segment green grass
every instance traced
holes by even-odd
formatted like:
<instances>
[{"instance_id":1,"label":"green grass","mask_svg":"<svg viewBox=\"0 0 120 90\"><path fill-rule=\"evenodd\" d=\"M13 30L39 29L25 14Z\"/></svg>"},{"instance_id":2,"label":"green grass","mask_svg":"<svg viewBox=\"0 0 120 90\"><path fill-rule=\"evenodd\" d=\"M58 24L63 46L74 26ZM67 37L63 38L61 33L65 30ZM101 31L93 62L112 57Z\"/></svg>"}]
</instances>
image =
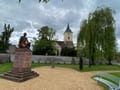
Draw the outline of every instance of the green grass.
<instances>
[{"instance_id":1,"label":"green grass","mask_svg":"<svg viewBox=\"0 0 120 90\"><path fill-rule=\"evenodd\" d=\"M99 82L97 83L105 89L103 90L109 90L109 87L103 83Z\"/></svg>"},{"instance_id":2,"label":"green grass","mask_svg":"<svg viewBox=\"0 0 120 90\"><path fill-rule=\"evenodd\" d=\"M120 70L120 66L114 65L97 65L93 66L90 68L89 69L88 65L84 65L84 69L82 70L81 71L83 72L96 71L104 71L108 70L109 71L114 70L115 72L115 70L119 71ZM60 67L71 68L79 71L79 65L67 64L57 64L56 66Z\"/></svg>"},{"instance_id":3,"label":"green grass","mask_svg":"<svg viewBox=\"0 0 120 90\"><path fill-rule=\"evenodd\" d=\"M115 76L120 77L120 72L115 72L113 73L109 73Z\"/></svg>"},{"instance_id":4,"label":"green grass","mask_svg":"<svg viewBox=\"0 0 120 90\"><path fill-rule=\"evenodd\" d=\"M13 64L11 63L7 63L3 64L0 64L0 73L6 72L11 70L13 66ZM45 64L33 63L32 65L32 69L33 68L44 66L49 66L51 64Z\"/></svg>"},{"instance_id":5,"label":"green grass","mask_svg":"<svg viewBox=\"0 0 120 90\"><path fill-rule=\"evenodd\" d=\"M0 64L0 73L6 72L11 70L12 68L12 63L6 63L4 64Z\"/></svg>"},{"instance_id":6,"label":"green grass","mask_svg":"<svg viewBox=\"0 0 120 90\"><path fill-rule=\"evenodd\" d=\"M117 71L120 70L120 66L114 65L97 65L93 66L90 68L89 69L88 65L84 65L84 69L82 70L81 71L83 72L96 71L104 71L109 70L107 71L114 70L115 71L116 69ZM0 64L0 73L2 73L8 71L12 69L12 63L6 63L4 64ZM79 71L79 65L69 64L57 64L54 66L58 67L69 68L71 68L75 70ZM32 65L32 69L33 68L44 66L50 66L50 64L43 64L37 63L33 63Z\"/></svg>"}]
</instances>

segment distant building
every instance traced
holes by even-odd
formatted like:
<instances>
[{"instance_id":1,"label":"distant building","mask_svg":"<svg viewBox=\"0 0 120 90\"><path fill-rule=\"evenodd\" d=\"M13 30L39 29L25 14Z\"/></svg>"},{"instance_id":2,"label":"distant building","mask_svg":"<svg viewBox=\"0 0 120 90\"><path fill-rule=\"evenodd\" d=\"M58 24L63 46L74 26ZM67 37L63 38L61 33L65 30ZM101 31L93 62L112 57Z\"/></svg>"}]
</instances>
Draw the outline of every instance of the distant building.
<instances>
[{"instance_id":1,"label":"distant building","mask_svg":"<svg viewBox=\"0 0 120 90\"><path fill-rule=\"evenodd\" d=\"M64 33L64 41L56 41L56 45L55 43L56 49L57 49L56 54L60 56L61 54L62 48L66 48L65 47L69 48L73 48L74 47L73 40L73 33L71 29L70 28L69 23Z\"/></svg>"}]
</instances>

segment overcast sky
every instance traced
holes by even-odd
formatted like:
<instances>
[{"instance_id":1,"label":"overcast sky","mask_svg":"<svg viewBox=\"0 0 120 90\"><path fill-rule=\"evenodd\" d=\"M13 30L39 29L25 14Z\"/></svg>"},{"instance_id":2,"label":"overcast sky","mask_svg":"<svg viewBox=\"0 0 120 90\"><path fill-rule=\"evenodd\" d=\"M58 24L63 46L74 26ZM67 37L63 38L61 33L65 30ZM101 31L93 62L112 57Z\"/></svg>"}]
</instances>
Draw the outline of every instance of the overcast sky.
<instances>
[{"instance_id":1,"label":"overcast sky","mask_svg":"<svg viewBox=\"0 0 120 90\"><path fill-rule=\"evenodd\" d=\"M82 20L87 19L90 12L92 12L98 7L108 7L112 8L116 12L114 15L114 16L116 23L116 33L118 48L120 51L120 30L119 32L120 26L120 0L63 0L63 3L62 0L49 0L51 1L46 4L44 3L40 3L36 2L39 0L22 0L22 1L19 5L18 0L0 0L0 32L2 32L4 23L11 24L15 29L10 40L11 43L13 44L17 44L20 36L25 32L29 33L28 34L28 38L31 39L37 36L37 29L41 27L46 25L55 29L56 31L56 39L61 40L63 40L63 34L66 28L68 23L69 23L74 35L73 40L76 44L77 34L79 31L80 25Z\"/></svg>"}]
</instances>

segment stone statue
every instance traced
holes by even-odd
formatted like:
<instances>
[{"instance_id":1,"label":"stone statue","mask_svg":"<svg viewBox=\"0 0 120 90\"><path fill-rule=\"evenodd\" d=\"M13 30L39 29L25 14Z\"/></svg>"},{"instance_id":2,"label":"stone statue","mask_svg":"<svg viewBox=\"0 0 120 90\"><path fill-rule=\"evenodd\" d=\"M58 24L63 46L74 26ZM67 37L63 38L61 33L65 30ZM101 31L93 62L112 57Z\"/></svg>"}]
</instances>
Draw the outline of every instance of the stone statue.
<instances>
[{"instance_id":1,"label":"stone statue","mask_svg":"<svg viewBox=\"0 0 120 90\"><path fill-rule=\"evenodd\" d=\"M32 51L28 48L30 48L30 43L26 37L27 35L25 32L23 36L22 35L19 41L19 48L16 49L16 53L15 56L12 70L8 72L6 72L2 74L0 74L0 77L10 80L18 82L22 82L38 76L40 75L38 73L31 70L32 56Z\"/></svg>"},{"instance_id":2,"label":"stone statue","mask_svg":"<svg viewBox=\"0 0 120 90\"><path fill-rule=\"evenodd\" d=\"M30 49L30 43L26 37L27 35L27 33L24 33L23 37L22 35L19 41L19 48L26 48Z\"/></svg>"}]
</instances>

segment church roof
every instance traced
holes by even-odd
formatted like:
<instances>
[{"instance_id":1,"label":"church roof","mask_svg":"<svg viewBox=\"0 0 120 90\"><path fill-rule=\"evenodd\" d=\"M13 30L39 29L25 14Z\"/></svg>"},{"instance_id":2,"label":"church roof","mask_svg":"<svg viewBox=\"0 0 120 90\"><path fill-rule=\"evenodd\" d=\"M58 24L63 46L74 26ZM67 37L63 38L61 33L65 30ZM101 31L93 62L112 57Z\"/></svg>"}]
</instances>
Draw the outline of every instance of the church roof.
<instances>
[{"instance_id":1,"label":"church roof","mask_svg":"<svg viewBox=\"0 0 120 90\"><path fill-rule=\"evenodd\" d=\"M56 41L56 43L60 45L62 49L63 48L65 47L69 48L73 48L74 46L73 42L71 41L63 42L65 41Z\"/></svg>"},{"instance_id":2,"label":"church roof","mask_svg":"<svg viewBox=\"0 0 120 90\"><path fill-rule=\"evenodd\" d=\"M58 43L63 49L65 46L65 45L64 41L56 41L57 45Z\"/></svg>"},{"instance_id":3,"label":"church roof","mask_svg":"<svg viewBox=\"0 0 120 90\"><path fill-rule=\"evenodd\" d=\"M70 28L69 23L65 31L66 32L72 32L72 30Z\"/></svg>"}]
</instances>

